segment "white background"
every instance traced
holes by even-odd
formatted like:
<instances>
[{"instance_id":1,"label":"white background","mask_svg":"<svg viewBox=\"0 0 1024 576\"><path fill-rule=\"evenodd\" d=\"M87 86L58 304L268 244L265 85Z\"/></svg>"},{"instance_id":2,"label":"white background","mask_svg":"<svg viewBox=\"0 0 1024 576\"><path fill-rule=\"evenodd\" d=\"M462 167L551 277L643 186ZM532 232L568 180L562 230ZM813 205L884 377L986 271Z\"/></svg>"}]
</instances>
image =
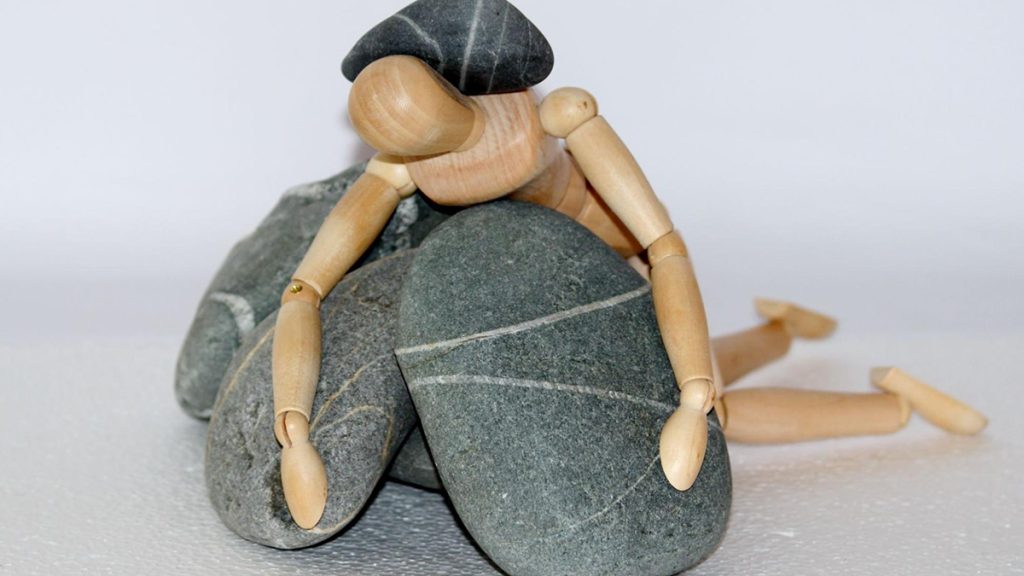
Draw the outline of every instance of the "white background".
<instances>
[{"instance_id":1,"label":"white background","mask_svg":"<svg viewBox=\"0 0 1024 576\"><path fill-rule=\"evenodd\" d=\"M791 298L829 310L857 329L1008 331L1024 325L1024 307L1017 295L1024 282L1024 4L1015 1L725 2L606 2L522 0L518 5L551 39L558 63L542 91L569 84L589 88L642 164L694 251L715 328L742 326L753 294ZM4 0L0 3L0 241L3 294L21 303L38 295L51 302L1 329L6 339L41 330L184 330L204 284L233 242L251 229L286 187L333 174L369 154L346 123L347 81L339 74L340 61L361 34L404 2L172 2ZM94 300L116 284L117 298L153 304L128 318L114 319L60 303L70 288ZM54 323L38 328L40 314Z\"/></svg>"},{"instance_id":2,"label":"white background","mask_svg":"<svg viewBox=\"0 0 1024 576\"><path fill-rule=\"evenodd\" d=\"M838 388L865 390L860 362L921 362L907 367L961 393L993 414L994 455L974 464L1002 479L1008 465L1021 472L1019 440L1024 304L1024 3L1013 1L738 1L720 2L520 0L516 4L544 31L556 51L556 69L540 90L575 84L591 90L651 178L696 257L714 333L751 323L750 298L756 295L789 298L836 314L845 328L828 350L852 364L839 366ZM349 85L339 72L339 63L360 34L405 4L401 1L211 2L0 0L0 293L6 309L0 325L0 394L10 416L1 419L3 451L19 445L35 414L54 410L75 426L98 416L79 402L112 378L140 388L171 435L194 425L174 412L171 388L174 355L206 283L234 241L252 229L286 187L330 175L369 155L347 124L344 106ZM41 476L24 473L0 493L28 509L42 507ZM737 475L737 515L760 519L756 487ZM141 415L112 392L102 411L110 422L137 422ZM993 484L1001 510L1021 511L1021 488L1011 482ZM1019 527L990 533L976 525L994 551L1023 540ZM141 379L125 372L129 356L162 359ZM103 430L87 427L81 446L92 446ZM21 451L23 470L39 464L32 451ZM822 378L824 364L805 365L802 373ZM82 379L42 370L59 365ZM717 566L728 572L729 547ZM821 563L856 573L856 565Z\"/></svg>"}]
</instances>

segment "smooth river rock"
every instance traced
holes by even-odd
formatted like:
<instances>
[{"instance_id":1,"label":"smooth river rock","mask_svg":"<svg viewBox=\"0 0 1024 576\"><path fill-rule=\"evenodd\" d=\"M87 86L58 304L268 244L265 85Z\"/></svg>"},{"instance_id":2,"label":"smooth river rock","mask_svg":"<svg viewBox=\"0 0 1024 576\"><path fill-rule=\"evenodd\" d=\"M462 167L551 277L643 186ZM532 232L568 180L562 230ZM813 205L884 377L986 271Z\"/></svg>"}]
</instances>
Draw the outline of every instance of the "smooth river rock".
<instances>
[{"instance_id":1,"label":"smooth river rock","mask_svg":"<svg viewBox=\"0 0 1024 576\"><path fill-rule=\"evenodd\" d=\"M398 357L444 486L467 530L495 563L512 575L671 575L697 564L715 549L723 535L731 502L731 477L725 442L716 417L711 416L707 456L695 485L685 493L674 490L663 477L658 454L659 431L678 403L678 391L660 339L647 282L591 233L558 213L528 204L501 202L465 210L437 228L421 247L405 283L401 307Z\"/></svg>"},{"instance_id":2,"label":"smooth river rock","mask_svg":"<svg viewBox=\"0 0 1024 576\"><path fill-rule=\"evenodd\" d=\"M212 504L226 525L245 539L279 548L300 548L325 540L343 529L363 508L398 449L417 422L415 413L393 353L400 288L415 251L409 249L362 267L345 278L323 303L323 360L313 410L311 439L323 458L328 478L328 500L323 518L313 531L305 531L294 525L285 503L280 481L280 448L272 430L274 417L271 366L275 313L261 323L241 348L218 397L210 423L206 456L206 481ZM416 469L402 477L410 483L429 476L427 471ZM415 461L426 450L417 445L409 456Z\"/></svg>"},{"instance_id":3,"label":"smooth river rock","mask_svg":"<svg viewBox=\"0 0 1024 576\"><path fill-rule=\"evenodd\" d=\"M175 392L179 403L187 413L200 418L208 418L219 387L232 360L242 341L269 315L278 309L281 295L325 217L352 183L362 174L364 166L359 165L326 180L289 189L254 232L236 244L223 263L203 296L178 358L175 381ZM445 217L417 195L403 201L385 230L361 262L368 262L402 249L415 246Z\"/></svg>"},{"instance_id":4,"label":"smooth river rock","mask_svg":"<svg viewBox=\"0 0 1024 576\"><path fill-rule=\"evenodd\" d=\"M491 94L525 89L540 83L550 74L554 64L553 52L544 35L516 8L505 0L418 0L376 26L360 39L343 61L342 72L352 82L369 63L391 55L410 55L425 61L462 92L469 95Z\"/></svg>"}]
</instances>

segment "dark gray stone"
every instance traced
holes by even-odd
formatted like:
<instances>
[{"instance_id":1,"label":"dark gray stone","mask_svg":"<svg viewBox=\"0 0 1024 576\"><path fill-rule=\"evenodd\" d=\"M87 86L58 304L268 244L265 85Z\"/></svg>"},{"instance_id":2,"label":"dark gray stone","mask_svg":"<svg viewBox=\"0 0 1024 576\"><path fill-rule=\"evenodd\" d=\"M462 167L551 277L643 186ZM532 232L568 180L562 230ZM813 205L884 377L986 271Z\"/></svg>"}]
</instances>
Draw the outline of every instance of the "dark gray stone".
<instances>
[{"instance_id":1,"label":"dark gray stone","mask_svg":"<svg viewBox=\"0 0 1024 576\"><path fill-rule=\"evenodd\" d=\"M440 490L442 486L420 428L416 426L410 434L396 455L388 472L388 477L395 480L430 490Z\"/></svg>"},{"instance_id":2,"label":"dark gray stone","mask_svg":"<svg viewBox=\"0 0 1024 576\"><path fill-rule=\"evenodd\" d=\"M339 532L360 512L403 441L415 425L416 417L393 353L400 287L415 252L409 250L378 260L348 275L323 303L323 360L313 410L311 439L322 455L328 478L328 500L323 518L313 531L303 531L293 523L284 500L280 479L280 448L272 431L274 418L271 365L275 313L268 317L250 336L239 351L217 399L210 424L206 456L206 480L212 504L226 525L245 539L279 548L295 548L313 545Z\"/></svg>"},{"instance_id":3,"label":"dark gray stone","mask_svg":"<svg viewBox=\"0 0 1024 576\"><path fill-rule=\"evenodd\" d=\"M691 490L678 493L663 477L658 456L659 432L678 402L678 391L660 339L647 283L596 237L564 216L533 205L503 202L465 210L435 230L422 246L405 283L400 320L398 356L440 476L461 520L484 551L503 569L514 575L670 575L691 567L711 553L723 536L731 500L731 479L725 442L716 418L711 416L708 449L701 473Z\"/></svg>"},{"instance_id":4,"label":"dark gray stone","mask_svg":"<svg viewBox=\"0 0 1024 576\"><path fill-rule=\"evenodd\" d=\"M314 548L275 557L227 548L224 560L210 562L221 567L220 573L240 572L267 576L284 574L330 576L502 576L500 572L473 543L471 539L460 526L443 494L422 490L396 483L386 482L358 520L340 536ZM270 560L269 564L258 563L260 558ZM236 568L243 562L249 563L246 567Z\"/></svg>"},{"instance_id":5,"label":"dark gray stone","mask_svg":"<svg viewBox=\"0 0 1024 576\"><path fill-rule=\"evenodd\" d=\"M550 45L541 32L517 9L505 0L418 0L376 26L360 39L343 61L342 72L352 82L364 68L374 61L390 55L410 55L425 61L462 92L469 95L488 94L521 90L538 84L549 75L554 64L554 58Z\"/></svg>"},{"instance_id":6,"label":"dark gray stone","mask_svg":"<svg viewBox=\"0 0 1024 576\"><path fill-rule=\"evenodd\" d=\"M359 165L327 180L296 187L287 191L277 205L254 232L234 246L204 295L181 350L176 367L175 390L179 403L186 412L201 419L209 417L217 391L241 342L257 325L278 308L281 294L327 214L362 172L365 166ZM387 227L362 261L366 262L418 244L444 217L417 195L402 202Z\"/></svg>"}]
</instances>

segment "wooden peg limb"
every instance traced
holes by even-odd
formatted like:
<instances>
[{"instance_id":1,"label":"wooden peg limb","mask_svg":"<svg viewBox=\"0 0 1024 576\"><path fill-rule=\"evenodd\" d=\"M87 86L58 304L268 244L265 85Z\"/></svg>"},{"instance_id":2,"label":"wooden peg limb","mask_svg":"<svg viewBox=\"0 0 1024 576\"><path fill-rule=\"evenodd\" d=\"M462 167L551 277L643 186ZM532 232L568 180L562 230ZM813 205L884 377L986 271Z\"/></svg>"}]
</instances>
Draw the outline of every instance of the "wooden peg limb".
<instances>
[{"instance_id":1,"label":"wooden peg limb","mask_svg":"<svg viewBox=\"0 0 1024 576\"><path fill-rule=\"evenodd\" d=\"M606 244L625 259L643 252L643 248L621 221L610 209L599 195L588 191L584 200L583 206L575 217L575 220L596 235Z\"/></svg>"},{"instance_id":2,"label":"wooden peg limb","mask_svg":"<svg viewBox=\"0 0 1024 576\"><path fill-rule=\"evenodd\" d=\"M541 124L551 136L564 137L568 148L592 187L643 248L647 249L655 310L665 347L681 392L679 409L669 418L662 431L660 449L663 470L670 483L679 490L687 490L696 479L703 461L707 439L706 415L713 406L716 393L706 317L698 285L683 241L675 232L670 218L632 154L608 123L597 112L597 102L587 91L570 88L555 91L542 102L540 109Z\"/></svg>"},{"instance_id":3,"label":"wooden peg limb","mask_svg":"<svg viewBox=\"0 0 1024 576\"><path fill-rule=\"evenodd\" d=\"M708 430L707 423L707 415L714 403L715 393L710 381L690 381L683 386L680 397L680 406L667 420L661 432L659 450L664 474L671 485L679 491L688 490L696 480L705 456Z\"/></svg>"},{"instance_id":4,"label":"wooden peg limb","mask_svg":"<svg viewBox=\"0 0 1024 576\"><path fill-rule=\"evenodd\" d=\"M647 247L674 229L667 212L658 199L645 175L628 149L604 118L597 115L597 103L590 94L578 88L564 88L551 93L540 105L541 122L546 132L557 137L564 137L568 148L592 186L643 247Z\"/></svg>"},{"instance_id":5,"label":"wooden peg limb","mask_svg":"<svg viewBox=\"0 0 1024 576\"><path fill-rule=\"evenodd\" d=\"M300 527L311 530L320 520L326 503L327 479L321 458L309 439L309 424L320 371L322 333L319 312L320 303L384 228L400 199L399 188L412 193L401 168L389 159L375 159L364 174L357 180L329 214L284 293L275 328L272 357L272 371L275 415L274 424L275 435L282 447L281 470L285 498L293 518Z\"/></svg>"},{"instance_id":6,"label":"wooden peg limb","mask_svg":"<svg viewBox=\"0 0 1024 576\"><path fill-rule=\"evenodd\" d=\"M407 198L417 191L417 186L413 179L406 163L400 158L379 153L368 162L364 173L376 176L383 180L396 190L401 199Z\"/></svg>"},{"instance_id":7,"label":"wooden peg limb","mask_svg":"<svg viewBox=\"0 0 1024 576\"><path fill-rule=\"evenodd\" d=\"M835 331L837 324L836 320L823 314L787 302L758 298L755 302L755 307L760 315L767 320L781 322L786 329L793 337L805 339L819 339L827 337Z\"/></svg>"},{"instance_id":8,"label":"wooden peg limb","mask_svg":"<svg viewBox=\"0 0 1024 576\"><path fill-rule=\"evenodd\" d=\"M272 357L275 415L274 426L275 436L282 447L281 462L282 483L287 504L296 523L304 529L311 529L318 523L326 503L326 471L316 450L309 441L309 421L319 375L321 352L321 327L319 315L320 298L313 289L301 282L293 282L285 291L275 330Z\"/></svg>"},{"instance_id":9,"label":"wooden peg limb","mask_svg":"<svg viewBox=\"0 0 1024 576\"><path fill-rule=\"evenodd\" d=\"M785 356L789 351L793 338L780 321L771 321L762 325L736 333L712 339L712 347L721 372L720 384L724 387L730 385L756 369Z\"/></svg>"},{"instance_id":10,"label":"wooden peg limb","mask_svg":"<svg viewBox=\"0 0 1024 576\"><path fill-rule=\"evenodd\" d=\"M680 390L687 382L699 380L714 382L714 377L706 317L700 292L692 266L681 238L674 231L660 239L648 248L648 257L651 264L651 281L655 310L664 343Z\"/></svg>"},{"instance_id":11,"label":"wooden peg limb","mask_svg":"<svg viewBox=\"0 0 1024 576\"><path fill-rule=\"evenodd\" d=\"M987 426L988 420L984 415L962 402L913 377L899 369L886 367L871 370L871 380L876 387L907 399L912 409L933 424L952 433L964 435L973 435L979 433Z\"/></svg>"},{"instance_id":12,"label":"wooden peg limb","mask_svg":"<svg viewBox=\"0 0 1024 576\"><path fill-rule=\"evenodd\" d=\"M650 283L650 267L647 261L637 254L626 259L627 264L646 280Z\"/></svg>"},{"instance_id":13,"label":"wooden peg limb","mask_svg":"<svg viewBox=\"0 0 1024 576\"><path fill-rule=\"evenodd\" d=\"M712 346L722 374L721 386L728 386L753 371L784 356L789 350L794 338L819 339L831 334L836 326L836 321L828 316L786 302L762 299L757 299L754 304L758 312L767 321L760 326L713 339Z\"/></svg>"},{"instance_id":14,"label":"wooden peg limb","mask_svg":"<svg viewBox=\"0 0 1024 576\"><path fill-rule=\"evenodd\" d=\"M660 452L663 470L670 484L678 490L688 490L696 479L703 461L707 439L707 426L706 415L713 405L715 394L712 365L703 307L688 258L678 255L658 260L651 269L651 281L656 314L663 341L681 391L680 406L669 419L662 430L660 441Z\"/></svg>"},{"instance_id":15,"label":"wooden peg limb","mask_svg":"<svg viewBox=\"0 0 1024 576\"><path fill-rule=\"evenodd\" d=\"M379 176L371 173L364 173L350 188L326 218L293 277L309 285L323 298L366 251L383 229L397 207L401 196L391 183Z\"/></svg>"},{"instance_id":16,"label":"wooden peg limb","mask_svg":"<svg viewBox=\"0 0 1024 576\"><path fill-rule=\"evenodd\" d=\"M692 486L700 470L706 449L707 435L706 415L715 403L716 386L706 319L702 300L693 270L681 239L673 232L655 242L648 250L648 257L651 263L651 280L655 311L664 344L681 391L679 408L667 421L661 433L660 448L663 470L668 480L676 489L685 490Z\"/></svg>"},{"instance_id":17,"label":"wooden peg limb","mask_svg":"<svg viewBox=\"0 0 1024 576\"><path fill-rule=\"evenodd\" d=\"M655 310L665 347L672 365L674 374L680 389L688 382L698 380L713 382L713 369L705 315L701 312L703 303L699 291L695 289L695 279L689 260L681 255L661 260L651 268L651 283Z\"/></svg>"},{"instance_id":18,"label":"wooden peg limb","mask_svg":"<svg viewBox=\"0 0 1024 576\"><path fill-rule=\"evenodd\" d=\"M293 281L285 291L275 327L272 355L272 378L274 383L275 433L282 446L286 444L282 418L287 412L302 414L309 421L319 375L321 352L321 326L319 312L320 297L305 283Z\"/></svg>"},{"instance_id":19,"label":"wooden peg limb","mask_svg":"<svg viewBox=\"0 0 1024 576\"><path fill-rule=\"evenodd\" d=\"M910 405L898 395L884 393L852 394L778 388L754 388L728 392L720 398L727 415L726 437L731 441L759 444L796 442L836 437L887 434L903 429L909 417Z\"/></svg>"},{"instance_id":20,"label":"wooden peg limb","mask_svg":"<svg viewBox=\"0 0 1024 576\"><path fill-rule=\"evenodd\" d=\"M577 128L598 115L599 111L596 99L588 92L579 88L566 87L556 90L545 98L539 110L542 125L547 133L557 138L565 139Z\"/></svg>"},{"instance_id":21,"label":"wooden peg limb","mask_svg":"<svg viewBox=\"0 0 1024 576\"><path fill-rule=\"evenodd\" d=\"M287 412L281 419L284 438L281 456L281 471L282 485L286 503L293 518L297 525L306 530L314 528L322 516L325 508L327 497L327 481L325 468L317 451L309 441L309 422L307 417L296 412Z\"/></svg>"}]
</instances>

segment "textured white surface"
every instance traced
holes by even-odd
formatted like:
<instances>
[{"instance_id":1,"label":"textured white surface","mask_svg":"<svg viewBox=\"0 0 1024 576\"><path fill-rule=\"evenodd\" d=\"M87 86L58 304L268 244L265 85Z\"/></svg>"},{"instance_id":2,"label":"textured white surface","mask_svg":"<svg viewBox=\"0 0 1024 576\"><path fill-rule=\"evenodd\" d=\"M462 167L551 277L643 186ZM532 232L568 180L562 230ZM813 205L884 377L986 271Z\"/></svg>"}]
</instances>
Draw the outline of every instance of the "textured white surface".
<instances>
[{"instance_id":1,"label":"textured white surface","mask_svg":"<svg viewBox=\"0 0 1024 576\"><path fill-rule=\"evenodd\" d=\"M0 346L0 403L6 415L0 421L0 452L4 459L0 498L0 574L121 574L152 573L413 575L494 573L462 535L438 496L396 485L383 489L374 506L351 531L323 546L298 552L280 552L242 541L221 525L206 499L202 466L205 425L179 413L171 392L171 372L178 341L104 338L92 342L28 343ZM989 415L993 424L981 438L956 438L944 435L917 419L900 435L881 438L842 440L783 447L731 447L735 484L735 502L726 539L720 549L694 574L1024 574L1024 421L1020 417L1024 364L1017 359L1024 342L1020 335L971 338L891 335L839 337L826 343L800 345L789 358L752 378L750 384L777 385L814 382L827 389L867 391L866 366L881 362L897 363L970 401Z\"/></svg>"}]
</instances>

